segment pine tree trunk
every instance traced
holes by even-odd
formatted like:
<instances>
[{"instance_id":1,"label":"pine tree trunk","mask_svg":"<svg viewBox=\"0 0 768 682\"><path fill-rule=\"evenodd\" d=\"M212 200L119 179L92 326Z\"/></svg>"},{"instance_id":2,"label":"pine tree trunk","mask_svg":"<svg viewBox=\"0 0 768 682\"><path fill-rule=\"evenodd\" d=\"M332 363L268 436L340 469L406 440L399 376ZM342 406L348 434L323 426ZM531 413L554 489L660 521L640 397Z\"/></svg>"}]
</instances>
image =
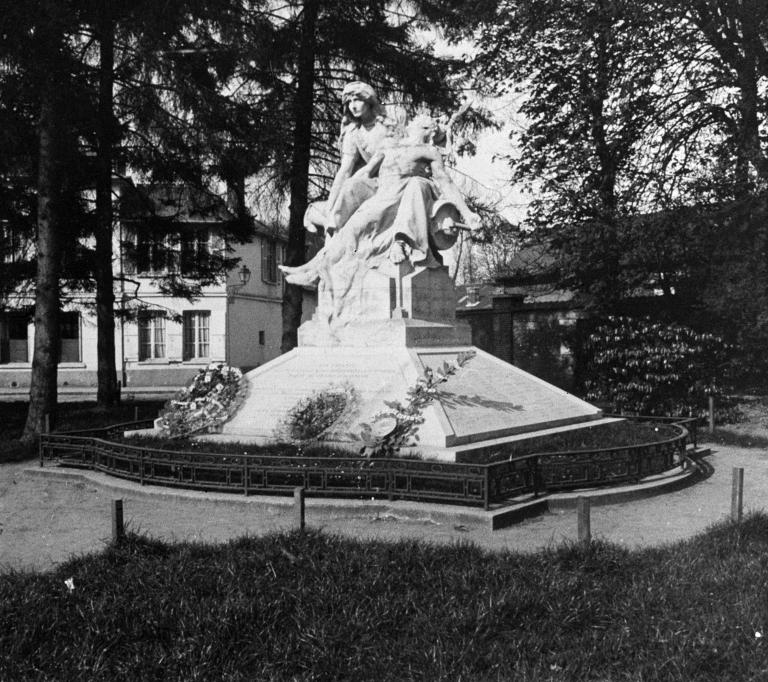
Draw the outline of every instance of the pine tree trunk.
<instances>
[{"instance_id":1,"label":"pine tree trunk","mask_svg":"<svg viewBox=\"0 0 768 682\"><path fill-rule=\"evenodd\" d=\"M45 79L41 95L41 108L39 122L39 150L37 216L37 268L34 325L35 329L34 350L31 374L30 400L27 418L22 437L22 442L33 443L44 430L46 415L50 415L51 423L55 423L55 412L57 404L57 375L60 340L59 323L59 279L61 267L60 221L61 155L63 130L57 92L61 86L52 75Z\"/></svg>"},{"instance_id":2,"label":"pine tree trunk","mask_svg":"<svg viewBox=\"0 0 768 682\"><path fill-rule=\"evenodd\" d=\"M296 99L294 110L294 123L292 169L290 187L291 197L288 242L285 262L292 267L304 263L306 245L303 218L308 202L308 178L311 149L311 135L313 116L313 96L315 72L315 28L320 0L305 0L303 11L298 66ZM286 352L297 346L297 332L302 316L302 288L288 283L283 297L282 312L283 328L281 351Z\"/></svg>"},{"instance_id":3,"label":"pine tree trunk","mask_svg":"<svg viewBox=\"0 0 768 682\"><path fill-rule=\"evenodd\" d=\"M95 266L97 333L97 402L100 407L110 407L119 401L115 355L115 334L113 273L112 260L113 253L112 166L113 71L114 45L113 23L109 14L109 3L104 3L99 28L100 55L99 88L98 145L96 200L96 228L95 239L96 262Z\"/></svg>"}]
</instances>

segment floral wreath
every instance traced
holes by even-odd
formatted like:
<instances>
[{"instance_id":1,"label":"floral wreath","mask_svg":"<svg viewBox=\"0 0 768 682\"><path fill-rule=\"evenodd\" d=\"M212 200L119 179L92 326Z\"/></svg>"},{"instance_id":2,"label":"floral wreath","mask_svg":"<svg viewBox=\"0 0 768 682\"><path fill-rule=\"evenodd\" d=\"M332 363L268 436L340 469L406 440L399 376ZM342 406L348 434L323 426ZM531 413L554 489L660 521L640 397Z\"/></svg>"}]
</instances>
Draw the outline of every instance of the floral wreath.
<instances>
[{"instance_id":1,"label":"floral wreath","mask_svg":"<svg viewBox=\"0 0 768 682\"><path fill-rule=\"evenodd\" d=\"M223 424L233 416L245 398L247 385L240 370L220 363L212 363L205 369L201 369L186 388L181 389L174 397L167 401L160 414L159 428L172 438L183 438L199 433L218 432Z\"/></svg>"}]
</instances>

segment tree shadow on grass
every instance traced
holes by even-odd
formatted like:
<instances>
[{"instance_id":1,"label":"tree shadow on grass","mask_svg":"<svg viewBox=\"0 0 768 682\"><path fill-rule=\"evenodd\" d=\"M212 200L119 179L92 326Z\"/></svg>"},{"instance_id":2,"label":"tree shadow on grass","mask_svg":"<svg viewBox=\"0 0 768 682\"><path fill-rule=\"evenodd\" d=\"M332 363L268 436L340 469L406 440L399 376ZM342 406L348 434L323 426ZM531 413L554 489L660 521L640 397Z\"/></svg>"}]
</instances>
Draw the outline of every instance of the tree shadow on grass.
<instances>
[{"instance_id":1,"label":"tree shadow on grass","mask_svg":"<svg viewBox=\"0 0 768 682\"><path fill-rule=\"evenodd\" d=\"M521 405L516 405L512 403L484 398L478 395L470 396L463 394L455 394L448 391L439 391L438 398L442 405L449 408L470 407L483 407L507 413L523 412L525 408Z\"/></svg>"}]
</instances>

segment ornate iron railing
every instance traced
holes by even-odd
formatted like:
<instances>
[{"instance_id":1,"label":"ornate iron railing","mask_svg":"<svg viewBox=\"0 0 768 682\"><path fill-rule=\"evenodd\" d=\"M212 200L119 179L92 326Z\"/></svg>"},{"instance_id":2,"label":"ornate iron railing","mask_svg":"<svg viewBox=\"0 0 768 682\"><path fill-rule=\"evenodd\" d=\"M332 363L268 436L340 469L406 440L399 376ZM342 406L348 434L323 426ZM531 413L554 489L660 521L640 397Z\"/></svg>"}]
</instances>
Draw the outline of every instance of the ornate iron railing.
<instances>
[{"instance_id":1,"label":"ornate iron railing","mask_svg":"<svg viewBox=\"0 0 768 682\"><path fill-rule=\"evenodd\" d=\"M267 456L171 451L108 440L113 433L150 425L150 420L84 432L43 434L40 441L40 464L53 459L65 465L96 470L140 483L245 494L284 494L303 486L308 495L336 497L384 497L489 507L525 495L538 496L549 492L627 483L670 470L683 463L689 434L683 426L671 425L678 431L674 437L655 443L584 451L539 453L486 464L469 464L410 459L373 459L358 457Z\"/></svg>"},{"instance_id":2,"label":"ornate iron railing","mask_svg":"<svg viewBox=\"0 0 768 682\"><path fill-rule=\"evenodd\" d=\"M635 421L670 424L683 426L689 432L689 441L697 448L698 427L700 419L697 417L674 417L652 416L634 415L612 414L606 414L606 416Z\"/></svg>"}]
</instances>

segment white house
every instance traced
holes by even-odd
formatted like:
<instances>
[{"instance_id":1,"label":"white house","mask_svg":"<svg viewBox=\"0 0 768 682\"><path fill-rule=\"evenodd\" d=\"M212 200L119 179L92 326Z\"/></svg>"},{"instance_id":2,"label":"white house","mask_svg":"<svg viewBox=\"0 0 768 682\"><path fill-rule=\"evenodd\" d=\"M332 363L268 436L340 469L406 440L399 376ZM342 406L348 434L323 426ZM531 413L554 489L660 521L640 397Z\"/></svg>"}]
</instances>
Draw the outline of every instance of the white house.
<instances>
[{"instance_id":1,"label":"white house","mask_svg":"<svg viewBox=\"0 0 768 682\"><path fill-rule=\"evenodd\" d=\"M223 362L247 370L279 356L281 343L283 278L277 267L284 257L286 232L256 221L256 235L250 243L234 244L231 255L241 258L239 265L228 273L225 281L203 288L201 296L192 302L162 291L155 280L162 273L192 274L197 261L225 246L217 228L231 216L222 202L201 212L187 192L167 188L153 191L151 208L160 219L174 216L173 232L157 239L131 228L136 219L129 210L122 210L114 245L116 312L132 311L134 319L128 321L116 314L116 367L124 398L166 396L186 384L197 371L211 362ZM94 397L97 384L97 338L93 295L73 296L61 318L61 356L58 374L60 399L85 399ZM20 292L10 306L18 311L0 314L0 400L24 400L28 396L34 340L32 313L33 297ZM313 313L313 296L304 296L305 319Z\"/></svg>"}]
</instances>

